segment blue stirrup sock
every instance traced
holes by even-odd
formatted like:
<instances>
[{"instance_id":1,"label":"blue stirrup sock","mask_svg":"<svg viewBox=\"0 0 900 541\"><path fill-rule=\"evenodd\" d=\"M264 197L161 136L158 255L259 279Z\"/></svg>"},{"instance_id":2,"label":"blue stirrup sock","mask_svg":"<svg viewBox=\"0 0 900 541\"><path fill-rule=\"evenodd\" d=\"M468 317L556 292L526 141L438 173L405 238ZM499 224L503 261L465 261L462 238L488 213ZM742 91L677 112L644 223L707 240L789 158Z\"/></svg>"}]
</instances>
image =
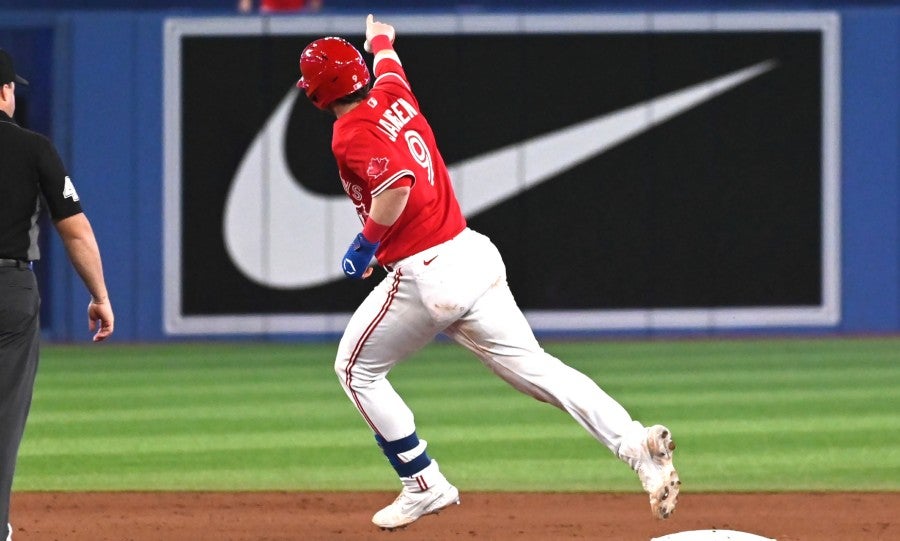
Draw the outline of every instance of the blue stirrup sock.
<instances>
[{"instance_id":1,"label":"blue stirrup sock","mask_svg":"<svg viewBox=\"0 0 900 541\"><path fill-rule=\"evenodd\" d=\"M413 477L431 464L431 460L425 451L428 443L424 440L420 440L414 432L408 436L395 441L386 441L380 434L375 434L376 441L395 470L400 477Z\"/></svg>"},{"instance_id":2,"label":"blue stirrup sock","mask_svg":"<svg viewBox=\"0 0 900 541\"><path fill-rule=\"evenodd\" d=\"M389 461L396 471L405 489L415 492L420 491L425 491L435 486L449 484L441 472L437 461L430 458L425 451L428 443L424 440L419 440L415 432L409 436L389 442L379 435L375 435L376 440Z\"/></svg>"}]
</instances>

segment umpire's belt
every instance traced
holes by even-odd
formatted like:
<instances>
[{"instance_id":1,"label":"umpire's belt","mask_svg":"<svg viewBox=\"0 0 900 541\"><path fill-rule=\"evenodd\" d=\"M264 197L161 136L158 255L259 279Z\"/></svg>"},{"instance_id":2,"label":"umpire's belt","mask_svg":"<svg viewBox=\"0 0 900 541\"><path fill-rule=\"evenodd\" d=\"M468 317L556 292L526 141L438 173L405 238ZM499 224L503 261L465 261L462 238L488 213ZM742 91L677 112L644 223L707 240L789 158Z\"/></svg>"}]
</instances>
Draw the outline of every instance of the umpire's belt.
<instances>
[{"instance_id":1,"label":"umpire's belt","mask_svg":"<svg viewBox=\"0 0 900 541\"><path fill-rule=\"evenodd\" d=\"M25 268L32 269L32 263L28 261L19 260L15 259L6 259L0 258L0 267L14 267L22 269Z\"/></svg>"}]
</instances>

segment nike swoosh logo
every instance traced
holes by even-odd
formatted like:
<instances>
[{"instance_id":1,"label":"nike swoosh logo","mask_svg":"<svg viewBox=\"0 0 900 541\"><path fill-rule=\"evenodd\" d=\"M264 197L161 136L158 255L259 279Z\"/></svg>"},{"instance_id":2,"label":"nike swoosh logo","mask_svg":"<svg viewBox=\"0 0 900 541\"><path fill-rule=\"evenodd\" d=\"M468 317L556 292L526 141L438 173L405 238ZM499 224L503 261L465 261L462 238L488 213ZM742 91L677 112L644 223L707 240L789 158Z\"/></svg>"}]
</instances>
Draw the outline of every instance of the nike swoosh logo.
<instances>
[{"instance_id":1,"label":"nike swoosh logo","mask_svg":"<svg viewBox=\"0 0 900 541\"><path fill-rule=\"evenodd\" d=\"M276 108L240 163L227 196L223 222L225 246L236 267L251 280L265 286L280 289L296 289L312 287L344 279L339 263L346 250L346 243L358 233L360 223L345 195L318 195L292 181L285 155L285 133L297 90L291 89ZM778 62L768 60L655 98L465 160L448 167L463 214L471 217L596 156L773 69Z\"/></svg>"}]
</instances>

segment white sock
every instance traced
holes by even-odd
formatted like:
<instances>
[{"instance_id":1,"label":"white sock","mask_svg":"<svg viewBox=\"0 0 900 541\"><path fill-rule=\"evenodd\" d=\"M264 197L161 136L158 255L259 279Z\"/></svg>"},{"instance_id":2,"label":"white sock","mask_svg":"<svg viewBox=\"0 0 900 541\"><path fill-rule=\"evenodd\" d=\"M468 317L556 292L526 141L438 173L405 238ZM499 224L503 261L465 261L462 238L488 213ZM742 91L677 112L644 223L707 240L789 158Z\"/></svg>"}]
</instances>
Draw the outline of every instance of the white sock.
<instances>
[{"instance_id":1,"label":"white sock","mask_svg":"<svg viewBox=\"0 0 900 541\"><path fill-rule=\"evenodd\" d=\"M414 492L419 492L427 490L435 486L449 483L440 471L439 466L436 460L432 460L428 466L419 472L409 477L401 477L401 481L406 488Z\"/></svg>"}]
</instances>

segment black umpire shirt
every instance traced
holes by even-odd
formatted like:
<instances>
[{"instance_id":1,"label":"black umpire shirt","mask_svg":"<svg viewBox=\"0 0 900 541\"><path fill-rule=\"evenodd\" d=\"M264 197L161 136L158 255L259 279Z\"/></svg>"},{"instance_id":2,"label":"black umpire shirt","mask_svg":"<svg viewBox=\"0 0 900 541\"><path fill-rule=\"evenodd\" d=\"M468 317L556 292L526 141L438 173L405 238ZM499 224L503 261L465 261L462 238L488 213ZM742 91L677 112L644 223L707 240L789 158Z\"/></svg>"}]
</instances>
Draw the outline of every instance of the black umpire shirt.
<instances>
[{"instance_id":1,"label":"black umpire shirt","mask_svg":"<svg viewBox=\"0 0 900 541\"><path fill-rule=\"evenodd\" d=\"M42 135L18 126L5 112L0 111L0 259L14 259L24 261L33 261L40 258L38 243L38 223L43 199L53 220L59 220L82 212L78 196L59 156L49 139Z\"/></svg>"}]
</instances>

